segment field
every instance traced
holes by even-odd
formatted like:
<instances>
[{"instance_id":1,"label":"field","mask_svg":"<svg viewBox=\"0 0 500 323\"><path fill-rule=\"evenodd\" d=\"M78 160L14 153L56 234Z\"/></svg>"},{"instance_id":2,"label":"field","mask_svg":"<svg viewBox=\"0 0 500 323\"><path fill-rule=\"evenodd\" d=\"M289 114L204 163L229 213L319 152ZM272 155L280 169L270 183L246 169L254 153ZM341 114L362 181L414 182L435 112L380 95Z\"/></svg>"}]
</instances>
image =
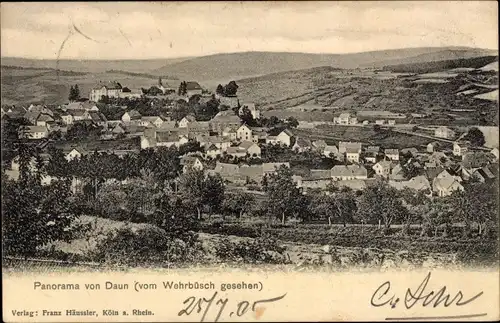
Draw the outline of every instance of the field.
<instances>
[{"instance_id":1,"label":"field","mask_svg":"<svg viewBox=\"0 0 500 323\"><path fill-rule=\"evenodd\" d=\"M393 228L390 236L384 236L376 226L350 225L346 227L339 225L309 224L267 225L249 222L228 222L223 224L212 221L203 223L199 235L203 250L203 259L199 258L197 266L232 266L236 264L218 259L217 249L223 239L229 239L230 243L252 243L260 239L262 235L269 235L278 240L278 245L284 249L288 264L284 268L295 270L312 266L316 268L338 270L355 268L359 269L366 268L429 268L463 266L471 259L477 264L494 264L495 242L486 238L461 239L454 234L449 238L439 237L433 238L416 236L421 228L415 225L408 236L403 236L398 233L401 229L397 226ZM91 230L68 243L58 242L46 246L44 250L65 260L92 263L91 259L87 259L86 255L95 249L97 243L111 233L121 228L128 227L135 231L147 228L155 229L154 225L146 224L128 223L90 216L80 216L78 222L91 224ZM52 266L48 263L31 263L35 267ZM479 251L486 251L485 259L481 258ZM241 264L237 267L251 267L251 263ZM460 232L460 228L456 227L454 231ZM96 268L103 266L95 263ZM27 264L23 262L21 268Z\"/></svg>"},{"instance_id":2,"label":"field","mask_svg":"<svg viewBox=\"0 0 500 323\"><path fill-rule=\"evenodd\" d=\"M2 92L1 101L2 104L12 105L21 104L27 105L32 104L62 104L68 102L68 96L70 87L76 84L79 86L81 97L88 97L91 89L101 81L104 83L115 81L129 88L134 92L139 92L141 87L147 88L157 84L157 78L154 79L150 76L137 74L123 73L117 71L113 72L92 73L59 71L51 69L42 70L38 69L21 69L2 66L1 71L1 88ZM179 84L180 80L163 80L163 82L175 87Z\"/></svg>"},{"instance_id":3,"label":"field","mask_svg":"<svg viewBox=\"0 0 500 323\"><path fill-rule=\"evenodd\" d=\"M343 141L352 141L361 142L366 145L378 145L387 148L397 148L399 149L411 147L422 147L435 140L432 139L408 135L392 131L376 131L371 127L358 127L336 126L321 125L314 129L296 129L294 131L298 137L305 137L312 140L316 140L321 139L332 142Z\"/></svg>"}]
</instances>

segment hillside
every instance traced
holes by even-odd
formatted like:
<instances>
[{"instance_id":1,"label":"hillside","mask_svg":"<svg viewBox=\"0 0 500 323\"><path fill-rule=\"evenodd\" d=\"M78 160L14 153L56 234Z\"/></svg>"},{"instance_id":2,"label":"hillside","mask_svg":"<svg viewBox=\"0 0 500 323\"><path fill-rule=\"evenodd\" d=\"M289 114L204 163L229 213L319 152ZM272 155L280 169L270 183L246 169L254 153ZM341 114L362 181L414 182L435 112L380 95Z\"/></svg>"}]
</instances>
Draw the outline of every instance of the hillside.
<instances>
[{"instance_id":1,"label":"hillside","mask_svg":"<svg viewBox=\"0 0 500 323\"><path fill-rule=\"evenodd\" d=\"M402 64L386 66L382 69L395 72L406 73L426 73L437 72L449 69L453 69L468 68L476 69L480 68L484 71L489 70L482 67L498 61L498 56L480 56L482 57L464 58L452 59L448 60L430 61L418 62L406 64Z\"/></svg>"},{"instance_id":2,"label":"hillside","mask_svg":"<svg viewBox=\"0 0 500 323\"><path fill-rule=\"evenodd\" d=\"M67 71L57 71L53 69L36 69L1 66L1 104L13 105L20 104L27 105L32 104L59 104L66 103L68 98L70 86L78 84L80 91L82 97L87 97L92 87L100 81L106 82L111 81L117 81L133 90L141 89L141 87L148 88L153 85L157 84L157 77L149 75L140 75L121 72L121 71L97 73L90 73ZM177 86L179 81L175 80L164 79L164 84L169 84L173 86Z\"/></svg>"},{"instance_id":3,"label":"hillside","mask_svg":"<svg viewBox=\"0 0 500 323\"><path fill-rule=\"evenodd\" d=\"M160 59L130 60L77 60L63 59L59 60L59 69L64 70L68 70L80 72L97 73L101 73L110 70L120 70L130 72L146 72L157 69L166 65L180 62L186 59L189 59L189 56L184 58ZM1 66L15 66L27 68L46 69L57 69L57 59L31 59L11 57L1 57Z\"/></svg>"},{"instance_id":4,"label":"hillside","mask_svg":"<svg viewBox=\"0 0 500 323\"><path fill-rule=\"evenodd\" d=\"M476 59L466 60L471 64L464 64L461 73L457 69L443 70L434 73L418 74L395 73L390 71L364 70L340 70L329 67L325 67L266 75L237 81L240 86L238 93L241 101L251 101L257 103L263 111L263 115L267 117L274 115L280 118L294 117L303 121L332 121L334 115L342 111L383 110L406 114L414 113L427 114L428 117L419 119L419 123L429 124L482 125L495 125L498 119L498 111L495 99L487 100L483 95L489 96L491 91L498 88L498 77L490 72L475 70L478 63ZM442 62L440 66L447 66ZM476 64L474 68L470 66Z\"/></svg>"},{"instance_id":5,"label":"hillside","mask_svg":"<svg viewBox=\"0 0 500 323\"><path fill-rule=\"evenodd\" d=\"M218 80L225 81L236 78L245 78L273 73L324 66L331 66L340 68L351 69L363 67L382 67L386 65L450 59L464 58L491 55L492 51L483 49L459 47L455 48L438 48L414 48L378 51L348 54L318 54L296 53L252 52L221 54L199 57L168 65L155 70L153 74L166 75L175 75L184 79L194 79L207 82L212 85Z\"/></svg>"}]
</instances>

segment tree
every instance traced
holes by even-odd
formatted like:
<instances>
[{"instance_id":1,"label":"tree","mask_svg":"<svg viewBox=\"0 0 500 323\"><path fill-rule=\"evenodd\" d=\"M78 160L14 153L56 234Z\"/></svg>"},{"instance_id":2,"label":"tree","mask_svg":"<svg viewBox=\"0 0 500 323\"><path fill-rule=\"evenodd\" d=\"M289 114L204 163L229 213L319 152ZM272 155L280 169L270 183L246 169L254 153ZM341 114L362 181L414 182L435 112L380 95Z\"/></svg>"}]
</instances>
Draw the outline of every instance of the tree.
<instances>
[{"instance_id":1,"label":"tree","mask_svg":"<svg viewBox=\"0 0 500 323\"><path fill-rule=\"evenodd\" d=\"M487 223L495 223L498 216L498 188L496 183L480 183L476 182L468 185L466 191L454 191L450 197L449 203L452 209L452 213L456 219L464 224L464 228L463 235L467 237L470 233L472 221L478 224L478 232L481 236L487 228Z\"/></svg>"},{"instance_id":2,"label":"tree","mask_svg":"<svg viewBox=\"0 0 500 323\"><path fill-rule=\"evenodd\" d=\"M429 202L426 196L424 191L418 191L409 188L405 188L400 191L401 197L404 202L408 212L404 213L402 221L404 225L402 230L403 234L409 234L411 224L420 219L421 219L426 210L426 206Z\"/></svg>"},{"instance_id":3,"label":"tree","mask_svg":"<svg viewBox=\"0 0 500 323\"><path fill-rule=\"evenodd\" d=\"M252 207L255 201L254 196L248 193L240 191L237 191L233 193L229 193L224 196L223 209L224 213L229 214L238 214L238 218L241 219L243 213L248 212Z\"/></svg>"},{"instance_id":4,"label":"tree","mask_svg":"<svg viewBox=\"0 0 500 323\"><path fill-rule=\"evenodd\" d=\"M235 96L237 92L239 86L237 85L235 81L230 81L224 88L224 95L227 96Z\"/></svg>"},{"instance_id":5,"label":"tree","mask_svg":"<svg viewBox=\"0 0 500 323\"><path fill-rule=\"evenodd\" d=\"M470 141L472 145L480 147L484 145L485 143L485 139L484 135L482 131L475 127L471 127L463 139Z\"/></svg>"},{"instance_id":6,"label":"tree","mask_svg":"<svg viewBox=\"0 0 500 323\"><path fill-rule=\"evenodd\" d=\"M280 218L283 224L284 224L289 216L303 212L306 205L304 205L302 195L293 180L291 171L288 167L280 166L275 173L269 175L268 179L268 183L266 191L268 194L267 209L270 215Z\"/></svg>"},{"instance_id":7,"label":"tree","mask_svg":"<svg viewBox=\"0 0 500 323\"><path fill-rule=\"evenodd\" d=\"M70 102L73 101L77 101L80 97L80 93L78 85L75 85L70 87L70 92L68 98Z\"/></svg>"},{"instance_id":8,"label":"tree","mask_svg":"<svg viewBox=\"0 0 500 323\"><path fill-rule=\"evenodd\" d=\"M240 118L243 122L244 123L250 126L254 126L255 121L254 120L253 116L250 110L247 106L243 106L241 109L241 111L239 114Z\"/></svg>"},{"instance_id":9,"label":"tree","mask_svg":"<svg viewBox=\"0 0 500 323\"><path fill-rule=\"evenodd\" d=\"M223 200L224 192L224 185L220 176L205 176L202 170L194 169L190 167L179 179L179 191L184 205L191 206L196 209L198 220L201 220L201 213L204 206L208 206L212 210L218 210Z\"/></svg>"},{"instance_id":10,"label":"tree","mask_svg":"<svg viewBox=\"0 0 500 323\"><path fill-rule=\"evenodd\" d=\"M182 81L179 86L178 90L178 94L179 96L183 96L187 94L187 83L184 81Z\"/></svg>"},{"instance_id":11,"label":"tree","mask_svg":"<svg viewBox=\"0 0 500 323\"><path fill-rule=\"evenodd\" d=\"M287 122L290 127L295 128L296 128L299 124L298 120L294 117L289 117L288 119L287 117Z\"/></svg>"},{"instance_id":12,"label":"tree","mask_svg":"<svg viewBox=\"0 0 500 323\"><path fill-rule=\"evenodd\" d=\"M69 241L75 232L81 231L80 227L74 224L75 215L71 212L69 202L71 195L69 181L65 180L53 181L50 185L43 187L35 180L25 179L17 182L9 181L3 181L2 203L3 219L2 227L4 251L8 254L27 256L32 256L36 254L38 248L57 240ZM27 177L33 177L28 172Z\"/></svg>"},{"instance_id":13,"label":"tree","mask_svg":"<svg viewBox=\"0 0 500 323\"><path fill-rule=\"evenodd\" d=\"M319 217L328 219L328 223L331 225L334 218L343 223L344 228L348 222L352 222L355 213L357 208L354 193L350 190L344 190L342 191L338 191L334 194L329 195L321 194L316 195L311 204L313 213L321 216Z\"/></svg>"},{"instance_id":14,"label":"tree","mask_svg":"<svg viewBox=\"0 0 500 323\"><path fill-rule=\"evenodd\" d=\"M385 233L388 233L391 225L395 222L405 218L407 210L403 205L399 193L395 188L391 187L386 183L382 181L377 181L375 185L367 187L363 192L359 201L357 216L367 223L378 221L383 223Z\"/></svg>"},{"instance_id":15,"label":"tree","mask_svg":"<svg viewBox=\"0 0 500 323\"><path fill-rule=\"evenodd\" d=\"M224 87L220 84L219 84L216 89L216 94L221 95L225 94L224 93Z\"/></svg>"}]
</instances>

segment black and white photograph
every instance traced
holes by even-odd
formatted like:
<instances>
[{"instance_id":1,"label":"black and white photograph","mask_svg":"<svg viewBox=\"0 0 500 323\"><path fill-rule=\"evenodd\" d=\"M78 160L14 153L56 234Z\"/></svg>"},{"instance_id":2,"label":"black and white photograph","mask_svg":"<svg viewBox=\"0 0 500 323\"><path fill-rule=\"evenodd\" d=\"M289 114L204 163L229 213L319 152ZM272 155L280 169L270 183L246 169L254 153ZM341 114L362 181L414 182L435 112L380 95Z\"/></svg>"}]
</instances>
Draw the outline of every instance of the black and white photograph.
<instances>
[{"instance_id":1,"label":"black and white photograph","mask_svg":"<svg viewBox=\"0 0 500 323\"><path fill-rule=\"evenodd\" d=\"M8 277L31 277L26 297L34 305L38 297L72 297L68 290L91 288L66 281L52 283L43 276L140 272L225 272L227 285L219 284L217 297L232 289L266 289L266 283L231 281L230 271L337 275L360 273L419 272L410 288L431 284L433 270L499 272L499 210L498 8L495 1L414 1L138 2L15 2L1 4L2 267L4 284ZM88 306L87 312L60 306L58 311L21 305L22 296L4 315L5 321L162 321L176 319L189 321L258 320L265 310L257 302L286 302L285 292L269 290L269 297L249 300L248 314L241 306L233 312L210 301L204 316L182 309L184 299L177 300L175 315L147 309L132 312ZM161 278L138 289L182 289L183 283L171 278ZM499 296L463 289L463 301L497 300ZM116 283L111 279L99 282L101 290L133 289L133 283ZM378 283L368 289L373 307L385 294ZM463 319L487 314L453 311ZM459 288L449 284L446 290L451 300ZM318 320L306 314L293 320ZM212 288L208 281L198 288ZM498 304L491 314L498 318ZM265 305L271 316L272 305Z\"/></svg>"}]
</instances>

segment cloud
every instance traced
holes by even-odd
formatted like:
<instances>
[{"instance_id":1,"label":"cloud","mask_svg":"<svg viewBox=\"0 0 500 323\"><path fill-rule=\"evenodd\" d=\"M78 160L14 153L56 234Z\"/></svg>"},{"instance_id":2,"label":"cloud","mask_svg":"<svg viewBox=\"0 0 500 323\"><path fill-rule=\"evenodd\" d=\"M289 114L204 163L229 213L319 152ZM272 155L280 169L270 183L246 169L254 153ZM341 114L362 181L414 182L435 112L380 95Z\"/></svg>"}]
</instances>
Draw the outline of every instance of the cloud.
<instances>
[{"instance_id":1,"label":"cloud","mask_svg":"<svg viewBox=\"0 0 500 323\"><path fill-rule=\"evenodd\" d=\"M69 39L60 56L68 58L133 58L194 56L223 52L261 50L341 53L392 48L424 46L470 46L490 48L498 48L497 23L497 8L494 2L384 2L208 2L204 3L182 2L77 3L3 3L1 12L2 38L2 55L52 58L71 29L81 31Z\"/></svg>"}]
</instances>

